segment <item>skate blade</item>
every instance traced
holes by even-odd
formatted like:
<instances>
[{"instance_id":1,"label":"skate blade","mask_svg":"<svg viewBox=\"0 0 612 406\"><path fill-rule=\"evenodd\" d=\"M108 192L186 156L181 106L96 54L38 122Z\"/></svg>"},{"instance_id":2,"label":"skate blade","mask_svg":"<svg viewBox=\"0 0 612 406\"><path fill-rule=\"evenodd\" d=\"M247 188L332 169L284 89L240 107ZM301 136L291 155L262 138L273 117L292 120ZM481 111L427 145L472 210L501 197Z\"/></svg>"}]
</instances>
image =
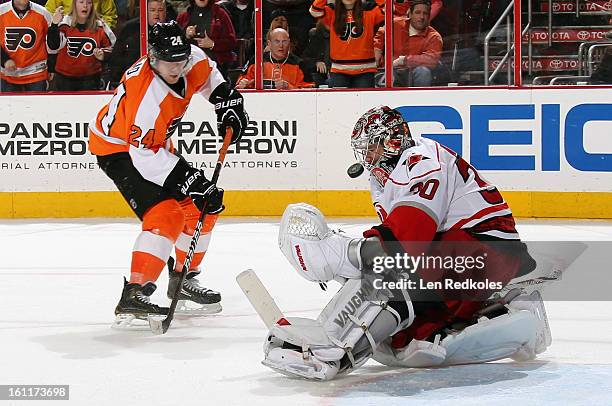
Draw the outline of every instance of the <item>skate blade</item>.
<instances>
[{"instance_id":1,"label":"skate blade","mask_svg":"<svg viewBox=\"0 0 612 406\"><path fill-rule=\"evenodd\" d=\"M208 304L200 304L192 301L186 300L179 300L176 309L175 314L185 316L204 316L209 315L216 314L222 311L222 307L220 303Z\"/></svg>"},{"instance_id":2,"label":"skate blade","mask_svg":"<svg viewBox=\"0 0 612 406\"><path fill-rule=\"evenodd\" d=\"M152 318L156 320L163 320L164 315L157 315L151 314L147 316L143 316L131 314L117 314L114 321L111 327L112 329L126 331L145 331L150 330L149 322L149 318Z\"/></svg>"}]
</instances>

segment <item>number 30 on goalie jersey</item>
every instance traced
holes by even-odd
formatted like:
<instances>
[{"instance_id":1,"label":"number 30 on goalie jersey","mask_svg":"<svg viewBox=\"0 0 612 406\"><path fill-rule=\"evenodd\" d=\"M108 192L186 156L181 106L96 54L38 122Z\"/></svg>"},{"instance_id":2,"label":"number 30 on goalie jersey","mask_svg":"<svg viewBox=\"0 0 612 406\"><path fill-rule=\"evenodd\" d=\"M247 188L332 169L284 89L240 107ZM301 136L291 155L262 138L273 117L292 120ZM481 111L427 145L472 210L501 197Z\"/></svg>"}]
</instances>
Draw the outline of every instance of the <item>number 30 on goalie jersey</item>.
<instances>
[{"instance_id":1,"label":"number 30 on goalie jersey","mask_svg":"<svg viewBox=\"0 0 612 406\"><path fill-rule=\"evenodd\" d=\"M417 141L415 146L407 149L399 159L397 164L390 173L384 171L384 166L373 170L370 179L372 200L383 222L389 221L396 223L411 222L408 218L402 219L404 213L415 213L414 209L435 221L436 228L435 232L443 232L453 229L465 229L489 219L501 216L511 216L511 212L498 190L482 178L478 171L453 151L432 140L422 138ZM517 232L512 227L507 230L511 235ZM516 238L507 234L507 238Z\"/></svg>"}]
</instances>

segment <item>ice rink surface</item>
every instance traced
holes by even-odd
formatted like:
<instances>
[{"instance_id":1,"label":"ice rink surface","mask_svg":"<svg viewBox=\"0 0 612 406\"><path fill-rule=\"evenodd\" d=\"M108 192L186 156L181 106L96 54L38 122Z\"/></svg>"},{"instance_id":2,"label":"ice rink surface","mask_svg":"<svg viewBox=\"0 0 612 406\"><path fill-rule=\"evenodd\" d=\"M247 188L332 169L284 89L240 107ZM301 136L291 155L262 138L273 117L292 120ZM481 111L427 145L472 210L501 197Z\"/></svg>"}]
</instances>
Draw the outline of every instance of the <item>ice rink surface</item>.
<instances>
[{"instance_id":1,"label":"ice rink surface","mask_svg":"<svg viewBox=\"0 0 612 406\"><path fill-rule=\"evenodd\" d=\"M553 336L553 345L535 361L523 364L506 362L435 369L391 369L371 361L352 374L333 382L317 383L283 377L261 365L262 345L267 331L236 284L235 275L248 268L255 269L280 306L289 315L315 318L332 295L296 275L277 248L277 219L221 219L215 229L201 282L222 292L224 311L216 316L176 320L166 335L154 337L149 331L125 332L110 329L114 309L122 289L122 276L129 274L130 253L140 225L134 220L0 221L0 307L0 384L70 384L70 405L249 405L445 405L612 405L612 302L553 302L546 304ZM525 240L612 240L612 222L541 221L519 220L519 231ZM354 236L373 224L373 219L337 219L330 221ZM153 302L166 304L167 273L160 278Z\"/></svg>"}]
</instances>

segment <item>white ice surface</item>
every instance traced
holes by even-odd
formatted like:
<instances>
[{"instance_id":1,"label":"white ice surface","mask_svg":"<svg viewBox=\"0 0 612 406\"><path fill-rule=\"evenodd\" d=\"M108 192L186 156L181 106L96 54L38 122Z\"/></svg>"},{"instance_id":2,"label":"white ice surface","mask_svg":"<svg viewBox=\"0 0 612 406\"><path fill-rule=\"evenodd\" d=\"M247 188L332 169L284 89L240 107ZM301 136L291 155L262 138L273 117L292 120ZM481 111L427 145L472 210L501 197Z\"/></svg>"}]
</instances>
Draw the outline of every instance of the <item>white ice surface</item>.
<instances>
[{"instance_id":1,"label":"white ice surface","mask_svg":"<svg viewBox=\"0 0 612 406\"><path fill-rule=\"evenodd\" d=\"M149 331L121 332L110 329L114 309L121 292L123 275L128 275L131 249L140 226L136 221L104 220L44 221L0 221L0 384L70 384L70 405L319 405L525 405L612 405L612 302L555 302L546 304L553 334L553 345L538 360L528 363L503 363L424 370L389 369L372 361L343 379L326 383L314 383L280 376L260 364L266 330L235 283L234 277L243 269L254 268L279 304L288 315L315 317L331 295L300 278L285 261L276 246L277 220L229 219L218 222L205 264L204 284L222 292L224 309L221 314L197 319L176 319L166 336L153 336ZM519 230L524 240L612 240L612 223L565 221L520 221ZM357 235L372 224L370 219L341 220L334 221L350 234ZM153 300L166 304L167 276L163 273Z\"/></svg>"}]
</instances>

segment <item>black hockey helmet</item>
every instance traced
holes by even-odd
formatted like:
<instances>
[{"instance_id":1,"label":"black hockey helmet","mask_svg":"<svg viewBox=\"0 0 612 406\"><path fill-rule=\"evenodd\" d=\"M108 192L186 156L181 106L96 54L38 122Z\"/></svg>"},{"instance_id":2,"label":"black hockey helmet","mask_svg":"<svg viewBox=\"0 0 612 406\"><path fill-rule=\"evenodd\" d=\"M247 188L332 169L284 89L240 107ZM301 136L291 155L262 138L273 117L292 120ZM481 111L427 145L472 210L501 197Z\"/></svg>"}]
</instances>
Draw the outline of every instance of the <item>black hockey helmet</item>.
<instances>
[{"instance_id":1,"label":"black hockey helmet","mask_svg":"<svg viewBox=\"0 0 612 406\"><path fill-rule=\"evenodd\" d=\"M170 62L177 62L186 60L190 57L191 51L191 46L182 29L176 21L165 22L159 22L155 24L150 31L148 40L149 44L149 52L151 56L157 59Z\"/></svg>"}]
</instances>

